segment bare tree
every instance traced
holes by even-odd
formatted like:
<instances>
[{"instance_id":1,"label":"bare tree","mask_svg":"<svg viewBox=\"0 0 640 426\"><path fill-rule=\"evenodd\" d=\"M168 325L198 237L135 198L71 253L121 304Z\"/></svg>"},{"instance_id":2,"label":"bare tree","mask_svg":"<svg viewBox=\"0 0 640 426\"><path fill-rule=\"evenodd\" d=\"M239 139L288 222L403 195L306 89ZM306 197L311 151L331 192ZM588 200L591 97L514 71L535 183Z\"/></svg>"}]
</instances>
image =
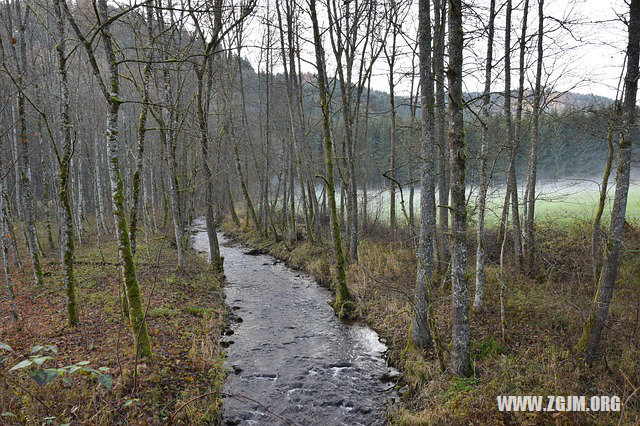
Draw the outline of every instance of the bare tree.
<instances>
[{"instance_id":1,"label":"bare tree","mask_svg":"<svg viewBox=\"0 0 640 426\"><path fill-rule=\"evenodd\" d=\"M611 300L617 279L625 220L628 195L630 182L631 162L633 139L637 137L637 97L640 55L640 0L630 0L630 15L628 23L627 68L625 79L625 88L622 108L623 122L620 137L614 201L611 216L611 223L600 280L589 316L584 326L582 336L577 345L577 350L585 352L585 359L587 363L592 363L596 359Z\"/></svg>"},{"instance_id":2,"label":"bare tree","mask_svg":"<svg viewBox=\"0 0 640 426\"><path fill-rule=\"evenodd\" d=\"M467 217L465 191L465 148L463 114L464 103L462 88L462 77L464 35L462 21L462 0L449 0L449 66L447 72L449 87L449 132L451 187L451 208L452 224L450 244L451 260L452 298L453 318L451 362L452 371L457 375L466 376L470 374L470 337L468 311L468 285L467 266L466 223Z\"/></svg>"},{"instance_id":3,"label":"bare tree","mask_svg":"<svg viewBox=\"0 0 640 426\"><path fill-rule=\"evenodd\" d=\"M347 283L341 233L338 219L335 195L333 148L329 107L331 99L327 88L325 57L316 8L316 0L309 0L310 16L312 22L317 70L318 88L320 96L320 105L322 112L323 139L325 174L324 178L326 186L330 215L334 254L336 262L336 297L333 308L340 317L349 317L353 308L352 299Z\"/></svg>"},{"instance_id":4,"label":"bare tree","mask_svg":"<svg viewBox=\"0 0 640 426\"><path fill-rule=\"evenodd\" d=\"M478 309L481 308L484 289L486 281L485 266L484 234L486 201L488 186L487 170L488 154L488 143L489 123L490 115L489 110L491 99L491 79L493 55L493 47L495 12L495 0L491 0L490 5L488 29L487 53L485 71L485 82L481 112L482 128L480 155L479 187L479 191L477 203L478 207L478 218L476 238L477 249L476 250L476 288L474 302L474 308Z\"/></svg>"}]
</instances>

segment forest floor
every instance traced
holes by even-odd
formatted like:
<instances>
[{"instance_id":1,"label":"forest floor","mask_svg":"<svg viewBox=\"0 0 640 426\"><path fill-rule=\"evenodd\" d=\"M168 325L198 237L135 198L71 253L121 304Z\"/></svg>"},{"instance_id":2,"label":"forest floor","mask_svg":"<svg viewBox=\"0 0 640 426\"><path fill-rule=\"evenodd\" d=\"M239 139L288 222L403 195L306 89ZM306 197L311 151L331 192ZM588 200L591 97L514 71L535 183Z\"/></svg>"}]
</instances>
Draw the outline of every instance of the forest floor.
<instances>
[{"instance_id":1,"label":"forest floor","mask_svg":"<svg viewBox=\"0 0 640 426\"><path fill-rule=\"evenodd\" d=\"M224 381L223 350L217 341L226 326L226 312L220 283L211 272L206 261L193 253L187 254L185 267L178 271L175 249L164 235L141 235L136 257L137 271L145 307L153 354L150 359L136 359L131 329L123 319L120 307L120 273L117 249L112 235L103 235L100 241L92 234L76 247L76 274L80 324L75 329L67 325L65 290L58 252L50 248L41 231L41 242L45 246L43 262L45 285L36 288L24 245L19 245L24 266L20 269L13 267L12 275L20 321L15 323L11 320L10 307L4 295L0 303L0 342L10 346L12 351L0 348L0 424L112 424L116 423L161 424L171 420L191 424L214 423L221 418L221 392ZM9 372L11 367L25 360L36 361L28 367ZM40 387L35 380L47 381L54 378L49 384Z\"/></svg>"},{"instance_id":2,"label":"forest floor","mask_svg":"<svg viewBox=\"0 0 640 426\"><path fill-rule=\"evenodd\" d=\"M576 221L562 227L542 224L538 225L539 271L536 277L510 275L505 293L506 333L502 338L499 303L498 248L495 242L488 246L488 279L484 309L470 314L473 370L472 378L460 378L441 372L433 352L424 353L407 347L407 337L411 320L411 304L417 263L409 234L395 241L389 239L390 231L383 229L373 230L359 243L359 260L348 265L348 282L357 303L356 314L386 339L389 349L389 362L403 373L397 388L408 386L409 390L401 396L400 402L389 409L389 421L393 424L539 424L551 422L563 424L636 424L640 423L640 395L630 398L623 412L500 413L497 409L496 395L586 395L587 399L593 395L618 395L624 403L640 386L640 258L636 255L640 249L640 227L636 224L625 228L625 252L605 334L601 362L587 368L573 349L579 338L594 295L594 285L591 278L590 243L591 232L588 223ZM303 238L290 244L263 238L247 227L238 227L225 222L224 231L254 247L261 248L295 268L311 273L320 284L331 287L333 270L332 249L323 243L311 244ZM437 284L432 291L436 321L447 357L450 349L451 317L450 285ZM473 247L469 244L469 270L472 271ZM470 302L474 292L473 275L469 290ZM488 236L487 241L495 241L495 236Z\"/></svg>"}]
</instances>

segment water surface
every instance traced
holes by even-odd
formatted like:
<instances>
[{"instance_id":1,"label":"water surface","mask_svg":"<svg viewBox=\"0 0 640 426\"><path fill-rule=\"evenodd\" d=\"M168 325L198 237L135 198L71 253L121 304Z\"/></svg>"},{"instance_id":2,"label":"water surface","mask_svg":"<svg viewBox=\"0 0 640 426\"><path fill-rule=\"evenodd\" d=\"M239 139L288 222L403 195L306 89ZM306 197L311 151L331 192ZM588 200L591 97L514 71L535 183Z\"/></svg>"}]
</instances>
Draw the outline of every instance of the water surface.
<instances>
[{"instance_id":1,"label":"water surface","mask_svg":"<svg viewBox=\"0 0 640 426\"><path fill-rule=\"evenodd\" d=\"M336 317L329 303L332 297L330 292L305 275L290 269L271 256L263 255L254 256L246 254L249 249L239 245L230 244L224 236L219 234L227 282L225 286L226 302L238 318L232 328L233 334L223 340L234 342L228 347L226 365L229 372L223 391L238 397L224 399L224 424L267 424L370 425L384 424L387 400L393 396L392 384L381 381L383 375L396 372L387 367L383 355L387 348L380 342L376 333L366 326L345 324ZM204 220L195 220L193 230L192 243L197 252L209 252Z\"/></svg>"}]
</instances>

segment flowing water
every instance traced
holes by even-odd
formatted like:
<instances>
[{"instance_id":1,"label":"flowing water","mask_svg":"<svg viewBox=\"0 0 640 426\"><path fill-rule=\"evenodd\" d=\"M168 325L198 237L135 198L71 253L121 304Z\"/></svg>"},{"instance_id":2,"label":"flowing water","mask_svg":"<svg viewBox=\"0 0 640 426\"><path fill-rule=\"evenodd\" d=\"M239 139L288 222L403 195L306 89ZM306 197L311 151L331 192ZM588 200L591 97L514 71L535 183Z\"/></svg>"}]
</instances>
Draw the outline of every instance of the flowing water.
<instances>
[{"instance_id":1,"label":"flowing water","mask_svg":"<svg viewBox=\"0 0 640 426\"><path fill-rule=\"evenodd\" d=\"M387 348L370 328L356 324L346 324L337 319L330 305L332 294L307 276L288 268L271 256L247 254L248 248L230 243L219 233L227 283L224 288L226 300L236 317L232 329L224 339L228 343L226 367L230 371L223 391L230 396L224 399L224 424L270 424L369 425L384 424L387 401L394 396L393 384L386 379L396 376L396 371L387 366L383 356ZM192 243L195 250L202 253L208 253L208 243L204 221L196 220L193 227Z\"/></svg>"}]
</instances>

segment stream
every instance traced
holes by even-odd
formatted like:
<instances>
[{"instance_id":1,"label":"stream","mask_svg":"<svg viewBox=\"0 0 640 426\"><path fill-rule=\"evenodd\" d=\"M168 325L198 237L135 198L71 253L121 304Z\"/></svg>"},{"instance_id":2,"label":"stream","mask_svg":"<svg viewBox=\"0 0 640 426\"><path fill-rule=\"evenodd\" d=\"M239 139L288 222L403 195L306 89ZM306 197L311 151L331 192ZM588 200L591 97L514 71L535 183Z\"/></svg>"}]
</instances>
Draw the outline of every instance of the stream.
<instances>
[{"instance_id":1,"label":"stream","mask_svg":"<svg viewBox=\"0 0 640 426\"><path fill-rule=\"evenodd\" d=\"M346 324L336 317L329 303L332 299L331 293L305 274L293 270L269 255L248 255L249 248L231 243L219 232L219 237L227 282L224 287L226 302L235 316L235 322L223 340L228 343L226 367L229 372L224 388L226 394L236 396L224 398L223 424L233 425L268 424L376 425L385 423L386 406L389 399L396 395L388 378L397 376L397 371L387 366L383 356L387 349L373 330L360 324ZM209 249L204 219L196 219L192 228L192 246L199 253L208 253Z\"/></svg>"}]
</instances>

